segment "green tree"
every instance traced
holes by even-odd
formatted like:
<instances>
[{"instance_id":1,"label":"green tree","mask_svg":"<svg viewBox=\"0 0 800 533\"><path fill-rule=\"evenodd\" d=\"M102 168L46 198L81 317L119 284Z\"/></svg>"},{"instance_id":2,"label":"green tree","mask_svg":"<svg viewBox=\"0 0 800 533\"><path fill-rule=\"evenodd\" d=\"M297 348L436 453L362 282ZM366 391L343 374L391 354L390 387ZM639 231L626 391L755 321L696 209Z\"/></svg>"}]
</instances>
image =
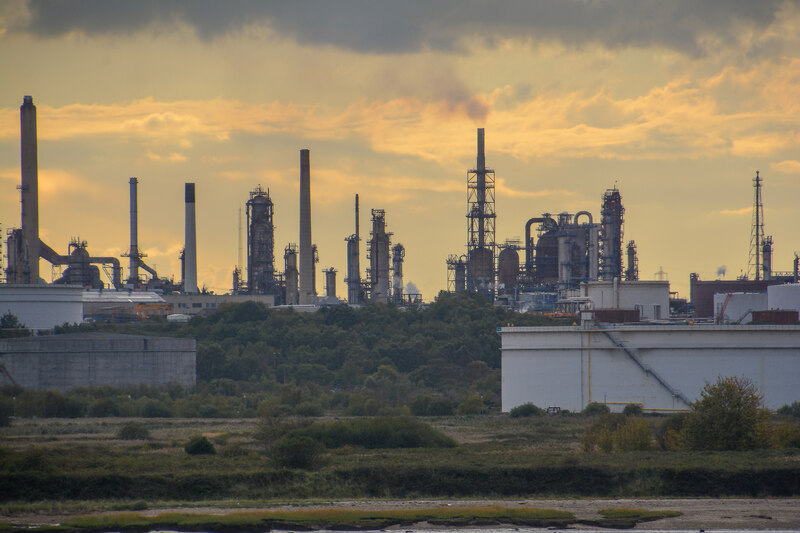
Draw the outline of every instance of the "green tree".
<instances>
[{"instance_id":1,"label":"green tree","mask_svg":"<svg viewBox=\"0 0 800 533\"><path fill-rule=\"evenodd\" d=\"M695 450L747 450L759 448L766 444L765 423L769 413L763 406L763 397L750 379L745 377L720 377L714 384L708 383L701 392L700 398L691 404L692 410L685 422L684 430L687 448Z\"/></svg>"}]
</instances>

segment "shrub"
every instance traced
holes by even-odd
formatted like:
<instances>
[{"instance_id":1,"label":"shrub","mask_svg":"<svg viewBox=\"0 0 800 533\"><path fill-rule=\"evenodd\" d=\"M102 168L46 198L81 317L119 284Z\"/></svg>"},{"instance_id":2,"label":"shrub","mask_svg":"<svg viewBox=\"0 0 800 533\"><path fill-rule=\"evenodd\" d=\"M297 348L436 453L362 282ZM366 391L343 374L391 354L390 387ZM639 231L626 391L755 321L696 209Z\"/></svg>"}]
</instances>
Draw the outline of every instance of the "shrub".
<instances>
[{"instance_id":1,"label":"shrub","mask_svg":"<svg viewBox=\"0 0 800 533\"><path fill-rule=\"evenodd\" d=\"M120 427L119 431L117 433L117 438L124 440L145 440L150 438L149 431L143 424L135 422L129 422Z\"/></svg>"},{"instance_id":2,"label":"shrub","mask_svg":"<svg viewBox=\"0 0 800 533\"><path fill-rule=\"evenodd\" d=\"M143 405L141 409L141 416L147 418L167 418L172 416L172 413L170 409L160 401L155 399L148 399Z\"/></svg>"},{"instance_id":3,"label":"shrub","mask_svg":"<svg viewBox=\"0 0 800 533\"><path fill-rule=\"evenodd\" d=\"M277 466L282 467L305 469L315 468L319 463L320 459L325 447L318 441L310 437L302 435L292 434L286 435L275 442L272 447L271 453L272 459Z\"/></svg>"},{"instance_id":4,"label":"shrub","mask_svg":"<svg viewBox=\"0 0 800 533\"><path fill-rule=\"evenodd\" d=\"M11 418L14 414L14 408L13 401L5 398L0 398L0 427L6 427L11 425Z\"/></svg>"},{"instance_id":5,"label":"shrub","mask_svg":"<svg viewBox=\"0 0 800 533\"><path fill-rule=\"evenodd\" d=\"M606 414L610 413L610 410L608 406L602 403L596 402L591 402L583 409L582 414L588 416L594 416Z\"/></svg>"},{"instance_id":6,"label":"shrub","mask_svg":"<svg viewBox=\"0 0 800 533\"><path fill-rule=\"evenodd\" d=\"M513 408L509 411L509 417L514 418L536 416L540 416L544 414L545 411L531 403L527 403L520 405Z\"/></svg>"},{"instance_id":7,"label":"shrub","mask_svg":"<svg viewBox=\"0 0 800 533\"><path fill-rule=\"evenodd\" d=\"M680 413L672 415L665 419L663 423L658 428L656 432L656 440L659 446L662 450L673 451L677 451L683 449L685 444L684 434L682 432L688 413Z\"/></svg>"},{"instance_id":8,"label":"shrub","mask_svg":"<svg viewBox=\"0 0 800 533\"><path fill-rule=\"evenodd\" d=\"M796 418L800 418L800 402L794 402L791 404L787 404L777 409L777 414L786 416L790 416Z\"/></svg>"},{"instance_id":9,"label":"shrub","mask_svg":"<svg viewBox=\"0 0 800 533\"><path fill-rule=\"evenodd\" d=\"M294 414L304 417L317 417L323 415L323 410L321 406L317 403L308 401L304 401L297 405L294 409Z\"/></svg>"},{"instance_id":10,"label":"shrub","mask_svg":"<svg viewBox=\"0 0 800 533\"><path fill-rule=\"evenodd\" d=\"M457 443L443 433L422 422L402 417L380 417L375 418L314 424L304 429L297 430L291 434L307 436L319 441L328 448L338 448L346 445L359 446L370 449L387 448L433 448L454 447Z\"/></svg>"},{"instance_id":11,"label":"shrub","mask_svg":"<svg viewBox=\"0 0 800 533\"><path fill-rule=\"evenodd\" d=\"M100 398L90 403L88 410L88 415L92 417L107 417L118 416L119 412L118 407L112 399L106 398Z\"/></svg>"},{"instance_id":12,"label":"shrub","mask_svg":"<svg viewBox=\"0 0 800 533\"><path fill-rule=\"evenodd\" d=\"M483 401L479 394L474 394L469 397L461 403L458 407L458 413L464 415L471 415L480 414L483 412L484 406Z\"/></svg>"},{"instance_id":13,"label":"shrub","mask_svg":"<svg viewBox=\"0 0 800 533\"><path fill-rule=\"evenodd\" d=\"M650 448L652 439L652 431L649 424L645 421L640 419L630 419L619 413L613 414L608 413L600 416L599 420L586 430L581 437L581 442L585 451L589 452L600 451L607 453L614 451L623 451L646 450Z\"/></svg>"},{"instance_id":14,"label":"shrub","mask_svg":"<svg viewBox=\"0 0 800 533\"><path fill-rule=\"evenodd\" d=\"M640 416L642 413L642 408L641 404L632 403L626 405L623 410L623 414L627 416Z\"/></svg>"},{"instance_id":15,"label":"shrub","mask_svg":"<svg viewBox=\"0 0 800 533\"><path fill-rule=\"evenodd\" d=\"M781 449L790 448L800 448L800 426L790 421L783 421L771 429L770 436L772 447Z\"/></svg>"},{"instance_id":16,"label":"shrub","mask_svg":"<svg viewBox=\"0 0 800 533\"><path fill-rule=\"evenodd\" d=\"M211 454L215 454L216 452L214 445L208 440L208 438L202 435L192 436L184 447L187 454L194 455Z\"/></svg>"},{"instance_id":17,"label":"shrub","mask_svg":"<svg viewBox=\"0 0 800 533\"><path fill-rule=\"evenodd\" d=\"M768 413L763 407L763 397L750 379L743 377L720 377L715 384L707 384L701 392L701 396L697 401L692 403L692 411L686 420L684 429L687 448L695 450L747 450L759 448L766 444L765 425Z\"/></svg>"},{"instance_id":18,"label":"shrub","mask_svg":"<svg viewBox=\"0 0 800 533\"><path fill-rule=\"evenodd\" d=\"M433 396L426 394L421 394L414 397L409 406L410 412L415 416L447 416L452 415L454 411L452 402L446 398Z\"/></svg>"},{"instance_id":19,"label":"shrub","mask_svg":"<svg viewBox=\"0 0 800 533\"><path fill-rule=\"evenodd\" d=\"M613 434L614 445L618 451L641 451L650 449L653 437L652 433L652 429L646 421L641 419L628 419L617 427Z\"/></svg>"},{"instance_id":20,"label":"shrub","mask_svg":"<svg viewBox=\"0 0 800 533\"><path fill-rule=\"evenodd\" d=\"M259 443L266 448L270 447L278 440L290 432L309 425L308 422L297 422L278 415L266 416L260 419L256 426L256 430L253 435L254 439Z\"/></svg>"}]
</instances>

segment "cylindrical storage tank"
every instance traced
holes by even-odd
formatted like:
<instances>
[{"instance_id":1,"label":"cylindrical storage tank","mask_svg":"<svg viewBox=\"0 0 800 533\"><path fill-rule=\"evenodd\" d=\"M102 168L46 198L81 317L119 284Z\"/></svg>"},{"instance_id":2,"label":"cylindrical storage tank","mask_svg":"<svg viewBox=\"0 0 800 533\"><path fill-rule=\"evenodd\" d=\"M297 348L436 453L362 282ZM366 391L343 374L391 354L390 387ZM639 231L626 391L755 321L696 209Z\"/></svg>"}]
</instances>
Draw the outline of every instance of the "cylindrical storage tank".
<instances>
[{"instance_id":1,"label":"cylindrical storage tank","mask_svg":"<svg viewBox=\"0 0 800 533\"><path fill-rule=\"evenodd\" d=\"M518 278L520 263L519 254L515 248L505 248L499 253L498 260L498 282L507 289L516 287Z\"/></svg>"},{"instance_id":2,"label":"cylindrical storage tank","mask_svg":"<svg viewBox=\"0 0 800 533\"><path fill-rule=\"evenodd\" d=\"M800 283L792 283L794 284L773 285L767 286L767 303L769 309L794 310L800 311Z\"/></svg>"}]
</instances>

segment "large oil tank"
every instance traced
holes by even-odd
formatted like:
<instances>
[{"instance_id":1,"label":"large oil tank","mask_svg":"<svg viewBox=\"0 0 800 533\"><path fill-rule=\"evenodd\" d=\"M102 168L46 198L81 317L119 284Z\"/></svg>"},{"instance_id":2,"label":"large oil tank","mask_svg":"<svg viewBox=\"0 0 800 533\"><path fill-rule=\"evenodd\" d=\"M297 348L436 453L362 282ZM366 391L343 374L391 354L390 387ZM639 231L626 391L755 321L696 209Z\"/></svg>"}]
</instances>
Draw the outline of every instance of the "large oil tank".
<instances>
[{"instance_id":1,"label":"large oil tank","mask_svg":"<svg viewBox=\"0 0 800 533\"><path fill-rule=\"evenodd\" d=\"M498 257L498 279L499 283L509 289L517 286L517 282L520 263L519 254L515 248L505 248L500 253Z\"/></svg>"}]
</instances>

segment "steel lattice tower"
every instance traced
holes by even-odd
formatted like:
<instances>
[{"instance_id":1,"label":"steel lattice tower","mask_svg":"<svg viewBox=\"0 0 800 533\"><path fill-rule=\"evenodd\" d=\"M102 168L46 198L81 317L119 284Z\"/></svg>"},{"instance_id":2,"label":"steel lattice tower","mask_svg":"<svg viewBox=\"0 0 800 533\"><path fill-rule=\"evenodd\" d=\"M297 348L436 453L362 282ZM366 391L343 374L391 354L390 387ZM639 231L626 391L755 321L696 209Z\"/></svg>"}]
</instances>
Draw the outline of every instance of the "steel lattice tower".
<instances>
[{"instance_id":1,"label":"steel lattice tower","mask_svg":"<svg viewBox=\"0 0 800 533\"><path fill-rule=\"evenodd\" d=\"M486 168L484 146L484 129L479 127L477 143L477 164L475 169L468 171L468 208L467 219L468 223L467 262L467 289L492 296L494 291L496 245L495 240L495 175L494 170Z\"/></svg>"},{"instance_id":2,"label":"steel lattice tower","mask_svg":"<svg viewBox=\"0 0 800 533\"><path fill-rule=\"evenodd\" d=\"M754 192L754 198L750 241L747 278L751 280L751 275L754 271L754 279L761 280L761 249L764 236L764 217L761 190L763 180L756 171L756 176L753 180Z\"/></svg>"}]
</instances>

